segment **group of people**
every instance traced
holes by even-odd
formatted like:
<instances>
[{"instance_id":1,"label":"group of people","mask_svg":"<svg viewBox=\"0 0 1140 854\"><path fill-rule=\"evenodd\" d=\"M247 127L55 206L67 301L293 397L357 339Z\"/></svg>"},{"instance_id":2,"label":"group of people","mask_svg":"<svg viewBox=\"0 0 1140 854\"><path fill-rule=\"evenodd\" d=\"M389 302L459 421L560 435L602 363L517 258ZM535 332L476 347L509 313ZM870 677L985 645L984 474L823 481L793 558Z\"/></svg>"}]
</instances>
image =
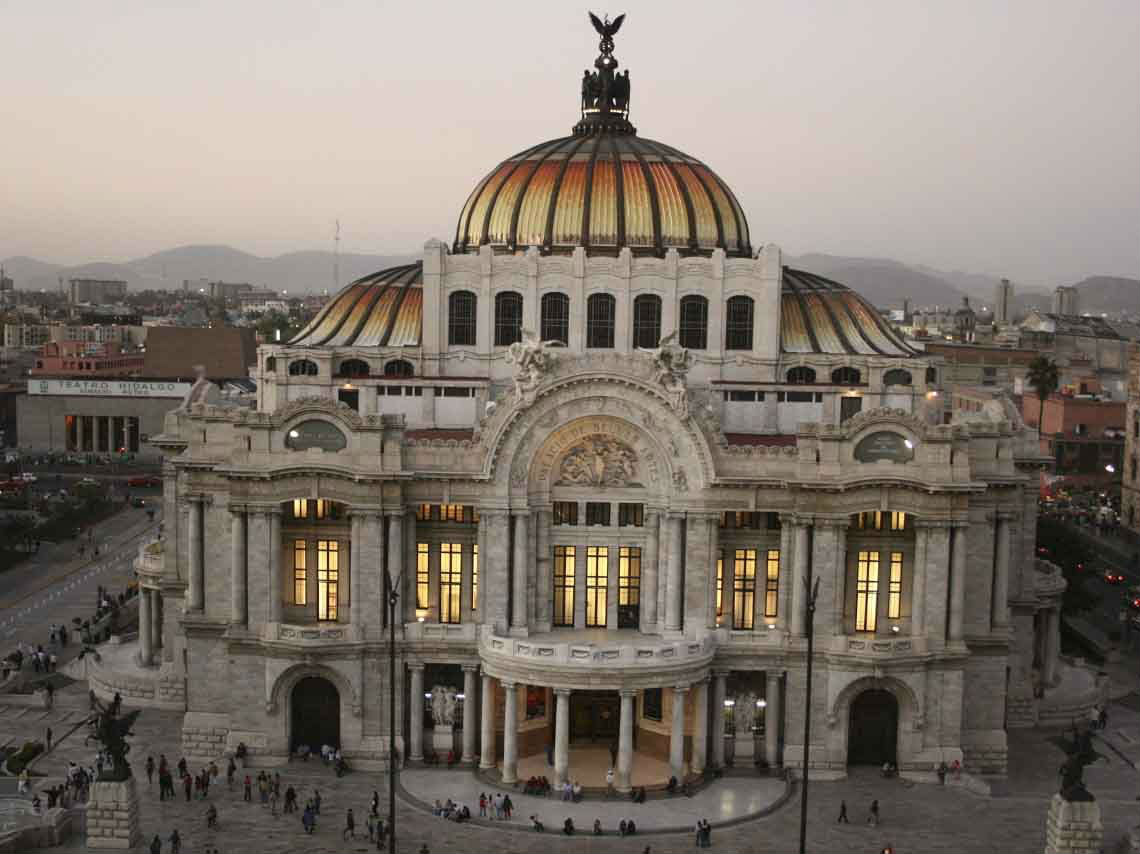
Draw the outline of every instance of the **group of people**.
<instances>
[{"instance_id":1,"label":"group of people","mask_svg":"<svg viewBox=\"0 0 1140 854\"><path fill-rule=\"evenodd\" d=\"M878 799L873 799L871 802L866 823L871 826L878 826L880 819L880 811ZM839 815L836 822L846 824L850 823L848 817L847 805L845 800L841 800Z\"/></svg>"},{"instance_id":2,"label":"group of people","mask_svg":"<svg viewBox=\"0 0 1140 854\"><path fill-rule=\"evenodd\" d=\"M479 815L486 818L502 820L510 820L513 808L513 803L508 795L500 793L489 796L481 791L479 798Z\"/></svg>"},{"instance_id":3,"label":"group of people","mask_svg":"<svg viewBox=\"0 0 1140 854\"><path fill-rule=\"evenodd\" d=\"M544 797L549 795L552 790L552 785L546 776L532 776L524 783L523 790L523 794L540 796Z\"/></svg>"},{"instance_id":4,"label":"group of people","mask_svg":"<svg viewBox=\"0 0 1140 854\"><path fill-rule=\"evenodd\" d=\"M579 781L575 780L573 781L567 780L562 787L562 800L576 803L581 801L583 797L583 789Z\"/></svg>"},{"instance_id":5,"label":"group of people","mask_svg":"<svg viewBox=\"0 0 1140 854\"><path fill-rule=\"evenodd\" d=\"M443 804L436 798L432 812L433 815L457 822L457 823L470 820L471 814L469 806L457 804L449 798Z\"/></svg>"}]
</instances>

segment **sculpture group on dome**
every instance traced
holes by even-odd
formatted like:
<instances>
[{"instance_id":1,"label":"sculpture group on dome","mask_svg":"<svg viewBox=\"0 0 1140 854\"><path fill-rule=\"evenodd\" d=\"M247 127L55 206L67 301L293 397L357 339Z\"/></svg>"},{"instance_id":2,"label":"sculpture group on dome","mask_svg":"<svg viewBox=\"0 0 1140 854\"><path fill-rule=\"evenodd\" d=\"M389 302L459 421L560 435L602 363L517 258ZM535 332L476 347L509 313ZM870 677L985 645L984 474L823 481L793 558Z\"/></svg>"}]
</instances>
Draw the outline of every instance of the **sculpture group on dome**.
<instances>
[{"instance_id":1,"label":"sculpture group on dome","mask_svg":"<svg viewBox=\"0 0 1140 854\"><path fill-rule=\"evenodd\" d=\"M594 64L596 70L592 72L588 69L584 71L581 89L581 106L584 117L588 111L606 113L617 112L627 116L630 96L630 85L629 70L616 74L618 62L612 53L614 45L613 37L622 25L625 15L620 15L611 22L607 15L603 20L590 12L590 20L601 37L599 48L601 52Z\"/></svg>"}]
</instances>

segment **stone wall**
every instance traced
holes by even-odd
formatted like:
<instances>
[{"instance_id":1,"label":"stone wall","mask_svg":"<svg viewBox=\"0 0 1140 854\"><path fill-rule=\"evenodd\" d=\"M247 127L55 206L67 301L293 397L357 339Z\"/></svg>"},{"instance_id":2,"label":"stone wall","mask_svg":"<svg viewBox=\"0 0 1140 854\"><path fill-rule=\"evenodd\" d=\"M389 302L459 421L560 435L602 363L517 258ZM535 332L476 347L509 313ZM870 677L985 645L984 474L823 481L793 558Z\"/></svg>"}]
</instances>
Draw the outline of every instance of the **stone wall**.
<instances>
[{"instance_id":1,"label":"stone wall","mask_svg":"<svg viewBox=\"0 0 1140 854\"><path fill-rule=\"evenodd\" d=\"M1094 854L1102 850L1103 830L1099 806L1095 801L1075 802L1065 800L1060 794L1053 794L1046 822L1046 854Z\"/></svg>"},{"instance_id":2,"label":"stone wall","mask_svg":"<svg viewBox=\"0 0 1140 854\"><path fill-rule=\"evenodd\" d=\"M91 785L91 792L87 807L87 847L97 849L130 849L143 842L139 822L139 802L134 779L121 782L98 782Z\"/></svg>"},{"instance_id":3,"label":"stone wall","mask_svg":"<svg viewBox=\"0 0 1140 854\"><path fill-rule=\"evenodd\" d=\"M156 669L146 669L123 663L117 663L104 656L98 662L91 656L85 656L82 662L77 661L65 668L65 672L75 678L87 680L90 688L103 700L110 701L116 693L120 693L126 705L133 707L160 708L181 711L186 708L185 681L183 675L168 664Z\"/></svg>"},{"instance_id":4,"label":"stone wall","mask_svg":"<svg viewBox=\"0 0 1140 854\"><path fill-rule=\"evenodd\" d=\"M227 749L227 740L230 730L229 715L189 712L185 715L182 730L182 751L188 758L205 761L216 760L222 757Z\"/></svg>"}]
</instances>

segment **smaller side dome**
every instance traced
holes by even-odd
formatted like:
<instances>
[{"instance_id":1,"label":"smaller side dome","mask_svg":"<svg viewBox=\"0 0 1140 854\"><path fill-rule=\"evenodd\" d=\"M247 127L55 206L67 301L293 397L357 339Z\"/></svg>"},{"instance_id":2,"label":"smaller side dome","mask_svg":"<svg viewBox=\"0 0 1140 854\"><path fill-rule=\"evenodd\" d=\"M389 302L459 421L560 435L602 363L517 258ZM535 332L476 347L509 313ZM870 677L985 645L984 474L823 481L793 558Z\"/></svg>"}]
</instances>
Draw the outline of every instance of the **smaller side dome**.
<instances>
[{"instance_id":1,"label":"smaller side dome","mask_svg":"<svg viewBox=\"0 0 1140 854\"><path fill-rule=\"evenodd\" d=\"M316 317L287 344L294 346L394 346L419 346L421 337L423 262L395 267L360 278L335 295Z\"/></svg>"}]
</instances>

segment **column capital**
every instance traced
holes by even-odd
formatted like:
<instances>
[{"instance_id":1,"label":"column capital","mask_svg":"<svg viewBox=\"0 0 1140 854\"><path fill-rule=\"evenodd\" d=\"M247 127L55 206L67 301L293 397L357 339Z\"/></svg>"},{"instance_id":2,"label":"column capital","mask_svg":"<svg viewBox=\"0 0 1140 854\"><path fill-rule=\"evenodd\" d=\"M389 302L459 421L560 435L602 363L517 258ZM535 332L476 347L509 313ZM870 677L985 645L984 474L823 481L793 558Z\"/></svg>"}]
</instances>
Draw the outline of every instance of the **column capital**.
<instances>
[{"instance_id":1,"label":"column capital","mask_svg":"<svg viewBox=\"0 0 1140 854\"><path fill-rule=\"evenodd\" d=\"M827 529L845 530L849 527L850 521L849 515L845 515L841 516L823 516L817 515L813 517L813 522L814 526Z\"/></svg>"},{"instance_id":2,"label":"column capital","mask_svg":"<svg viewBox=\"0 0 1140 854\"><path fill-rule=\"evenodd\" d=\"M520 508L516 507L510 509L510 515L516 517L529 517L533 510L533 508L525 507L527 508Z\"/></svg>"},{"instance_id":3,"label":"column capital","mask_svg":"<svg viewBox=\"0 0 1140 854\"><path fill-rule=\"evenodd\" d=\"M407 666L410 671L417 672L415 671L423 672L425 668L425 663L419 662L408 662L406 666Z\"/></svg>"},{"instance_id":4,"label":"column capital","mask_svg":"<svg viewBox=\"0 0 1140 854\"><path fill-rule=\"evenodd\" d=\"M462 671L466 673L471 672L476 672L480 669L478 664L462 664L461 667Z\"/></svg>"},{"instance_id":5,"label":"column capital","mask_svg":"<svg viewBox=\"0 0 1140 854\"><path fill-rule=\"evenodd\" d=\"M675 694L683 694L689 692L690 688L692 687L691 684L679 684L673 686L673 690Z\"/></svg>"},{"instance_id":6,"label":"column capital","mask_svg":"<svg viewBox=\"0 0 1140 854\"><path fill-rule=\"evenodd\" d=\"M731 673L731 669L727 668L713 668L711 672L713 676L719 679L723 679L727 677Z\"/></svg>"},{"instance_id":7,"label":"column capital","mask_svg":"<svg viewBox=\"0 0 1140 854\"><path fill-rule=\"evenodd\" d=\"M948 530L953 524L951 520L945 519L918 519L913 522L916 529L923 529L929 531L941 531Z\"/></svg>"},{"instance_id":8,"label":"column capital","mask_svg":"<svg viewBox=\"0 0 1140 854\"><path fill-rule=\"evenodd\" d=\"M679 521L684 520L687 514L686 511L680 510L671 510L665 511L666 519Z\"/></svg>"},{"instance_id":9,"label":"column capital","mask_svg":"<svg viewBox=\"0 0 1140 854\"><path fill-rule=\"evenodd\" d=\"M572 693L572 690L569 688L558 687L553 689L555 696L565 696L569 697Z\"/></svg>"},{"instance_id":10,"label":"column capital","mask_svg":"<svg viewBox=\"0 0 1140 854\"><path fill-rule=\"evenodd\" d=\"M405 517L409 511L409 508L400 506L402 507L385 507L382 511L384 516L395 517ZM410 512L415 512L413 507Z\"/></svg>"},{"instance_id":11,"label":"column capital","mask_svg":"<svg viewBox=\"0 0 1140 854\"><path fill-rule=\"evenodd\" d=\"M514 691L516 687L516 683L512 681L508 681L500 680L499 684L502 689L509 691Z\"/></svg>"},{"instance_id":12,"label":"column capital","mask_svg":"<svg viewBox=\"0 0 1140 854\"><path fill-rule=\"evenodd\" d=\"M1015 521L1020 517L1016 510L996 510L994 516L997 521L1006 522Z\"/></svg>"},{"instance_id":13,"label":"column capital","mask_svg":"<svg viewBox=\"0 0 1140 854\"><path fill-rule=\"evenodd\" d=\"M378 507L363 507L359 508L350 506L348 513L349 518L360 518L366 520L371 520L383 515L383 509Z\"/></svg>"}]
</instances>

